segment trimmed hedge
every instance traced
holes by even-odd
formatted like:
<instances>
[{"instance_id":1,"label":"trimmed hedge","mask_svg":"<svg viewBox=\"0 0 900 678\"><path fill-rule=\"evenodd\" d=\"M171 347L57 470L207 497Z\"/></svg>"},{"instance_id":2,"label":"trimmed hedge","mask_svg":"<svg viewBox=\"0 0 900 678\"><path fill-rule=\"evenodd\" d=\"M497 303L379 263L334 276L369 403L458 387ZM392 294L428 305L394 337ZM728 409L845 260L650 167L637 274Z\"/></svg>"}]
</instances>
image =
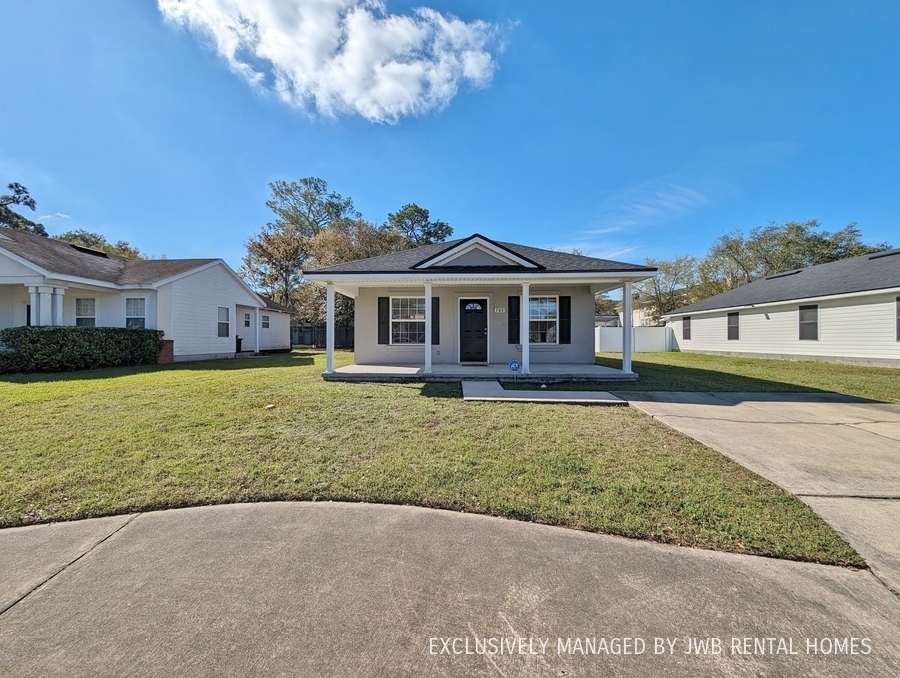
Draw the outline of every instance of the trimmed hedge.
<instances>
[{"instance_id":1,"label":"trimmed hedge","mask_svg":"<svg viewBox=\"0 0 900 678\"><path fill-rule=\"evenodd\" d=\"M0 330L0 374L42 372L64 372L108 367L156 364L162 347L164 332L156 330L69 326L18 327Z\"/></svg>"}]
</instances>

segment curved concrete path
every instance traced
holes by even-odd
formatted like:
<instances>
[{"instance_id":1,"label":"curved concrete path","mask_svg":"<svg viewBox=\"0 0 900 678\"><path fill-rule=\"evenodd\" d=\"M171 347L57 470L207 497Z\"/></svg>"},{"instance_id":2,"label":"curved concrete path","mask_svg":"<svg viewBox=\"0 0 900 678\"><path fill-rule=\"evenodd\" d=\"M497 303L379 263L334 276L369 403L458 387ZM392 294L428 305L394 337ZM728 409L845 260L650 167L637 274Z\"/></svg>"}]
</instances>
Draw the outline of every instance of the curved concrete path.
<instances>
[{"instance_id":1,"label":"curved concrete path","mask_svg":"<svg viewBox=\"0 0 900 678\"><path fill-rule=\"evenodd\" d=\"M328 503L275 503L205 507L0 531L0 676L179 676L630 675L795 675L894 676L900 672L900 602L870 572L681 548L500 519L410 507ZM690 638L721 638L722 654L685 654ZM807 640L833 652L836 643L820 639L857 638L845 647L869 654L809 654ZM737 641L741 651L792 649L799 654L733 654L732 638L758 638L761 643ZM577 654L588 637L599 649L623 647L638 654ZM503 648L504 654L475 655L475 639L490 638L488 650ZM673 641L656 655L654 637ZM506 654L515 638L527 639L514 647L526 653Z\"/></svg>"}]
</instances>

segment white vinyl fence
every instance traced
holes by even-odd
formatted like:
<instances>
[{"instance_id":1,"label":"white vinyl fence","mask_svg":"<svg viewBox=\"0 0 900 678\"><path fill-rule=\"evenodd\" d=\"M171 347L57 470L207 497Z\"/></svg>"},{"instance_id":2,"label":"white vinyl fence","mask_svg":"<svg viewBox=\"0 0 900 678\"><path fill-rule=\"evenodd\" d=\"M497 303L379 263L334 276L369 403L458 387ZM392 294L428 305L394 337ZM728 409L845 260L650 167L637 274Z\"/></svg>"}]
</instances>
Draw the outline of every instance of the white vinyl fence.
<instances>
[{"instance_id":1,"label":"white vinyl fence","mask_svg":"<svg viewBox=\"0 0 900 678\"><path fill-rule=\"evenodd\" d=\"M632 327L632 349L634 353L651 352L663 352L673 350L674 340L673 332L671 327ZM595 352L623 352L623 327L595 327Z\"/></svg>"}]
</instances>

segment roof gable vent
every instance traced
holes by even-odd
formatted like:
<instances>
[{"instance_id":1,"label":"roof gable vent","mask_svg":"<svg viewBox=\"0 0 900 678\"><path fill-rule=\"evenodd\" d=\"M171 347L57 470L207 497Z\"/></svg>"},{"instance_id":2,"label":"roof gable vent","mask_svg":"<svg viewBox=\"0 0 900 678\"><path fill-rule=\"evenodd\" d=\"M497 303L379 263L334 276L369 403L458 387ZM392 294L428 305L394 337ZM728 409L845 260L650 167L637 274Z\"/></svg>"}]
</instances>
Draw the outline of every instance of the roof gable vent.
<instances>
[{"instance_id":1,"label":"roof gable vent","mask_svg":"<svg viewBox=\"0 0 900 678\"><path fill-rule=\"evenodd\" d=\"M70 244L71 247L80 252L94 256L108 259L109 257L108 253L98 250L74 244Z\"/></svg>"}]
</instances>

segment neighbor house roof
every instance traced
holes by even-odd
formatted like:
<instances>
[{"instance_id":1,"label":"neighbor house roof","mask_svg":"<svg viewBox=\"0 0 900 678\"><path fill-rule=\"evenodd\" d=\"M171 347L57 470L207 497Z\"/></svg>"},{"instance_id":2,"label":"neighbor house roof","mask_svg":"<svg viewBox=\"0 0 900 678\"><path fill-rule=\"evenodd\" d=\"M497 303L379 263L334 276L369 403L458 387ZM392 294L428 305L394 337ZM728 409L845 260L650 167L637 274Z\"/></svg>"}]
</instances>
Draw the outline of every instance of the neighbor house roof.
<instances>
[{"instance_id":1,"label":"neighbor house roof","mask_svg":"<svg viewBox=\"0 0 900 678\"><path fill-rule=\"evenodd\" d=\"M133 260L17 230L0 227L0 249L11 253L51 274L94 280L121 285L152 284L209 264L218 261L217 259L171 259Z\"/></svg>"},{"instance_id":2,"label":"neighbor house roof","mask_svg":"<svg viewBox=\"0 0 900 678\"><path fill-rule=\"evenodd\" d=\"M868 255L855 257L773 275L667 313L667 317L728 308L734 308L887 289L900 288L900 248Z\"/></svg>"},{"instance_id":3,"label":"neighbor house roof","mask_svg":"<svg viewBox=\"0 0 900 678\"><path fill-rule=\"evenodd\" d=\"M266 305L267 310L272 310L277 312L293 314L295 312L290 309L282 305L263 295L258 295L263 301Z\"/></svg>"},{"instance_id":4,"label":"neighbor house roof","mask_svg":"<svg viewBox=\"0 0 900 678\"><path fill-rule=\"evenodd\" d=\"M467 238L423 246L395 253L338 264L307 271L307 274L335 273L346 274L397 273L428 275L436 272L455 273L502 273L523 271L523 267L514 265L461 266L445 265L434 265L427 268L419 266L439 257L442 253L477 239L484 241L529 262L534 266L526 270L535 273L642 272L655 273L655 268L633 264L496 241L475 234Z\"/></svg>"}]
</instances>

